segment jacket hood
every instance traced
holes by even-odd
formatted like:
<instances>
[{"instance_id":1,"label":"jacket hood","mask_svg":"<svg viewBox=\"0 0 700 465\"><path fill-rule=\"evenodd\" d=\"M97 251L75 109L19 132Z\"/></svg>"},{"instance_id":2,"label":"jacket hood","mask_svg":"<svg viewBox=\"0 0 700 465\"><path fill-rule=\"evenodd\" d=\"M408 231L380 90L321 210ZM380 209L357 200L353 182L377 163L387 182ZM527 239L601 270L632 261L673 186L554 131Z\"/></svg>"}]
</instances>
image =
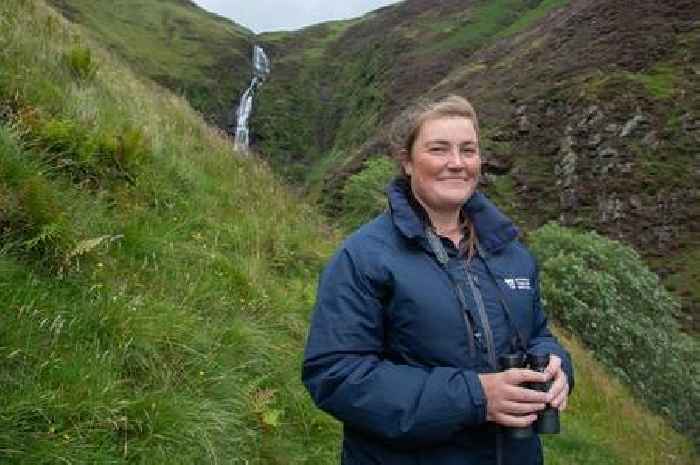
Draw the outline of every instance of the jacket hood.
<instances>
[{"instance_id":1,"label":"jacket hood","mask_svg":"<svg viewBox=\"0 0 700 465\"><path fill-rule=\"evenodd\" d=\"M462 208L463 213L474 225L481 247L489 253L497 253L509 243L518 237L519 231L513 224L483 193L476 191L467 201ZM427 213L413 195L408 181L403 178L395 178L387 188L390 212L394 224L397 228L406 238L414 240L426 240L424 226L430 222Z\"/></svg>"}]
</instances>

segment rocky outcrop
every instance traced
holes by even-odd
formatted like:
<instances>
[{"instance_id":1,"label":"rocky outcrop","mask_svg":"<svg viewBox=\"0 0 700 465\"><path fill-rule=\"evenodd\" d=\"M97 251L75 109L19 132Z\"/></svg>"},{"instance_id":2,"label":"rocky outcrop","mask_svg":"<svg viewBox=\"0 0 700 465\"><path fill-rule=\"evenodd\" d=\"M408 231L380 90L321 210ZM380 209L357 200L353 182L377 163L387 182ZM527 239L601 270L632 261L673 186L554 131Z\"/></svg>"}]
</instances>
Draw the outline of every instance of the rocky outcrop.
<instances>
[{"instance_id":1,"label":"rocky outcrop","mask_svg":"<svg viewBox=\"0 0 700 465\"><path fill-rule=\"evenodd\" d=\"M659 251L675 238L683 226L669 227L662 218L669 218L666 203L658 203L660 198L678 199L681 194L669 185L664 193L644 190L641 184L645 165L658 156L656 152L661 144L660 135L664 121L638 107L630 114L613 106L607 107L597 104L578 107L571 103L549 103L541 101L530 109L525 105L518 105L514 112L513 129L519 140L531 142L532 134L523 131L523 121L529 121L528 125L549 129L550 134L539 134L536 138L545 147L555 142L556 148L551 156L555 189L550 190L557 203L558 220L567 225L588 224L614 236ZM520 184L527 183L527 176L520 177ZM550 133L561 127L559 136ZM639 229L644 229L646 234L640 234ZM692 122L687 127L694 127Z\"/></svg>"},{"instance_id":2,"label":"rocky outcrop","mask_svg":"<svg viewBox=\"0 0 700 465\"><path fill-rule=\"evenodd\" d=\"M623 97L608 100L587 101L579 98L558 98L555 93L552 98L514 103L510 127L514 143L514 168L511 172L521 205L527 205L528 214L537 215L539 222L558 220L565 225L592 228L608 236L630 243L645 257L655 257L661 275L678 272L664 260L681 251L700 231L700 151L696 150L700 129L700 120L693 111L669 111L669 101L650 101L641 94L632 99ZM690 327L696 327L700 321L700 313L694 301L686 301ZM519 164L517 156L522 153L533 154L527 162ZM694 107L692 102L672 102L679 107ZM544 181L549 175L552 181L548 186ZM529 129L523 131L525 120Z\"/></svg>"}]
</instances>

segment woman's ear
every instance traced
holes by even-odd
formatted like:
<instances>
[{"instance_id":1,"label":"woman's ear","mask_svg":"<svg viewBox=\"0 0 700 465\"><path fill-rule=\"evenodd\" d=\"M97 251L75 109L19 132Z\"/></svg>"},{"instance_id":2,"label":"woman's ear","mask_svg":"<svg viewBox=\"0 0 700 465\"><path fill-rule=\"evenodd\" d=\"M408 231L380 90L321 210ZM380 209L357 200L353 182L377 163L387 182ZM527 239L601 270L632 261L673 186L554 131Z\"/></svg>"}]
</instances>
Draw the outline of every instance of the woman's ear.
<instances>
[{"instance_id":1,"label":"woman's ear","mask_svg":"<svg viewBox=\"0 0 700 465\"><path fill-rule=\"evenodd\" d=\"M399 158L402 170L406 176L412 176L412 163L408 151L402 148L399 154Z\"/></svg>"}]
</instances>

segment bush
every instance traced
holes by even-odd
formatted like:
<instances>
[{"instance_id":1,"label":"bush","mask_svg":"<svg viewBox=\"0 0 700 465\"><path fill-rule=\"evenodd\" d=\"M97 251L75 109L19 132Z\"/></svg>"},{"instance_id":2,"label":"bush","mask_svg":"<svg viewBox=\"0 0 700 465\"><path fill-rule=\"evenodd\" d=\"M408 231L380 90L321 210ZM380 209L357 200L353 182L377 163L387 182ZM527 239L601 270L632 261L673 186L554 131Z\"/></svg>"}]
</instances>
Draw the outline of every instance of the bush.
<instances>
[{"instance_id":1,"label":"bush","mask_svg":"<svg viewBox=\"0 0 700 465\"><path fill-rule=\"evenodd\" d=\"M342 210L343 224L349 230L355 229L381 212L387 207L385 188L395 174L395 167L393 162L385 157L378 157L368 160L365 164L363 170L349 178L343 189L343 206Z\"/></svg>"},{"instance_id":2,"label":"bush","mask_svg":"<svg viewBox=\"0 0 700 465\"><path fill-rule=\"evenodd\" d=\"M657 276L646 267L637 253L630 247L603 237L593 232L581 233L552 224L547 224L531 235L532 250L540 260L543 298L551 316L580 337L596 356L632 387L636 394L654 410L670 416L675 427L697 439L700 435L697 419L700 415L700 347L694 339L681 332L675 318L680 308L678 300L661 285Z\"/></svg>"}]
</instances>

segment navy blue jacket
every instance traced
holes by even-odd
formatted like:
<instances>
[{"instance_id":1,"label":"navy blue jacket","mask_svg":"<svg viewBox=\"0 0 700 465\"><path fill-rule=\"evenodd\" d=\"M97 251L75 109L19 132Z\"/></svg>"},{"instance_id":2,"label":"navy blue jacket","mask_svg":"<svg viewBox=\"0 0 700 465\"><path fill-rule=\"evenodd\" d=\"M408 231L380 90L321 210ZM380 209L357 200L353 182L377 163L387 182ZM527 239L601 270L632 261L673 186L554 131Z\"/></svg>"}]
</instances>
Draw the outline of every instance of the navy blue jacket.
<instances>
[{"instance_id":1,"label":"navy blue jacket","mask_svg":"<svg viewBox=\"0 0 700 465\"><path fill-rule=\"evenodd\" d=\"M572 389L574 380L570 357L548 330L545 316L541 308L535 260L517 238L517 230L482 193L475 193L462 209L475 226L480 246L479 252L469 263L449 241L430 234L405 183L398 181L389 186L390 210L352 234L334 255L321 277L303 364L302 379L318 407L340 420L344 426L342 465L448 465L495 464L497 447L502 451L505 464L529 465L543 462L540 439L505 440L496 425L486 422L486 399L477 374L495 371L494 358L517 349L515 324L530 352L559 354ZM511 324L503 300L514 320Z\"/></svg>"}]
</instances>

